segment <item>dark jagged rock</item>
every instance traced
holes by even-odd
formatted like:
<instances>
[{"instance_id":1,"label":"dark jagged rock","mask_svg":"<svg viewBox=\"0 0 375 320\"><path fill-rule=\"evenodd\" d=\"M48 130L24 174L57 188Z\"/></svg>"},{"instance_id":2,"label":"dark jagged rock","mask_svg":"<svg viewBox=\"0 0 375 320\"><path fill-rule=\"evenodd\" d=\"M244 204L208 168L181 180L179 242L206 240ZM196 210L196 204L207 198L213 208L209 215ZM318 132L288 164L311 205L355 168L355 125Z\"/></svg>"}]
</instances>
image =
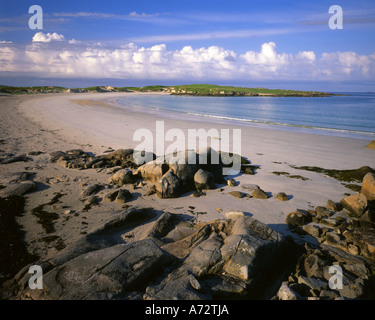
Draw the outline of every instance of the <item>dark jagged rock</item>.
<instances>
[{"instance_id":1,"label":"dark jagged rock","mask_svg":"<svg viewBox=\"0 0 375 320\"><path fill-rule=\"evenodd\" d=\"M263 199L268 199L269 197L270 196L261 189L256 189L254 190L253 190L251 194L254 198Z\"/></svg>"},{"instance_id":2,"label":"dark jagged rock","mask_svg":"<svg viewBox=\"0 0 375 320\"><path fill-rule=\"evenodd\" d=\"M50 153L50 161L61 165L64 167L75 169L102 168L109 168L117 166L120 166L124 168L133 168L135 169L139 167L138 156L141 155L145 156L144 152L135 151L132 149L120 149L110 153L103 155L95 156L80 149L73 149L65 152L62 151L58 151ZM155 154L150 154L150 159L155 159Z\"/></svg>"},{"instance_id":3,"label":"dark jagged rock","mask_svg":"<svg viewBox=\"0 0 375 320\"><path fill-rule=\"evenodd\" d=\"M131 149L120 149L105 155L98 156L98 158L104 160L105 163L109 163L113 166L121 166L127 168L138 168L142 163L142 159L149 159L153 160L156 159L155 154L143 151L139 151Z\"/></svg>"},{"instance_id":4,"label":"dark jagged rock","mask_svg":"<svg viewBox=\"0 0 375 320\"><path fill-rule=\"evenodd\" d=\"M256 170L260 169L260 166L250 165L241 165L241 172L245 173L243 174L254 175L256 172Z\"/></svg>"},{"instance_id":5,"label":"dark jagged rock","mask_svg":"<svg viewBox=\"0 0 375 320\"><path fill-rule=\"evenodd\" d=\"M33 161L33 159L29 157L28 158L25 154L19 155L15 155L11 153L8 153L0 152L0 164L7 164L17 162L24 162Z\"/></svg>"},{"instance_id":6,"label":"dark jagged rock","mask_svg":"<svg viewBox=\"0 0 375 320\"><path fill-rule=\"evenodd\" d=\"M328 200L326 206L327 209L332 211L337 212L342 210L342 205L331 200Z\"/></svg>"},{"instance_id":7,"label":"dark jagged rock","mask_svg":"<svg viewBox=\"0 0 375 320\"><path fill-rule=\"evenodd\" d=\"M347 230L342 233L348 243L351 243L359 247L361 255L371 260L375 261L375 224L363 221L352 221Z\"/></svg>"},{"instance_id":8,"label":"dark jagged rock","mask_svg":"<svg viewBox=\"0 0 375 320\"><path fill-rule=\"evenodd\" d=\"M121 204L123 204L127 202L133 198L133 196L129 191L124 189L120 189L112 192L110 192L105 195L103 200L107 202L115 202Z\"/></svg>"},{"instance_id":9,"label":"dark jagged rock","mask_svg":"<svg viewBox=\"0 0 375 320\"><path fill-rule=\"evenodd\" d=\"M183 220L177 215L172 214L168 212L165 212L154 222L146 232L144 236L146 238L162 238L166 236L176 225L179 222Z\"/></svg>"},{"instance_id":10,"label":"dark jagged rock","mask_svg":"<svg viewBox=\"0 0 375 320\"><path fill-rule=\"evenodd\" d=\"M233 179L227 179L227 185L233 187L237 186L237 182Z\"/></svg>"},{"instance_id":11,"label":"dark jagged rock","mask_svg":"<svg viewBox=\"0 0 375 320\"><path fill-rule=\"evenodd\" d=\"M163 175L155 185L156 193L159 197L163 199L172 198L176 198L180 196L182 191L181 188L180 182L176 175L173 172L169 171L167 173Z\"/></svg>"},{"instance_id":12,"label":"dark jagged rock","mask_svg":"<svg viewBox=\"0 0 375 320\"><path fill-rule=\"evenodd\" d=\"M277 193L275 197L279 200L282 201L288 201L289 199L287 195L283 192L278 192L280 193Z\"/></svg>"},{"instance_id":13,"label":"dark jagged rock","mask_svg":"<svg viewBox=\"0 0 375 320\"><path fill-rule=\"evenodd\" d=\"M88 197L93 195L97 193L102 187L102 185L98 184L94 184L89 186L84 190L82 191L81 196L84 197Z\"/></svg>"},{"instance_id":14,"label":"dark jagged rock","mask_svg":"<svg viewBox=\"0 0 375 320\"><path fill-rule=\"evenodd\" d=\"M29 275L26 267L17 274L13 281L17 298L24 299L164 299L210 299L219 297L234 298L259 298L270 297L280 276L287 274L295 251L293 244L267 226L252 218L243 216L233 220L218 220L185 230L183 226L188 222L182 222L178 215L164 213L152 224L142 239L127 244L114 235L153 218L155 214L153 210L132 208L120 213L102 227L63 249L52 259L36 262L43 270L43 290L31 290L28 286Z\"/></svg>"},{"instance_id":15,"label":"dark jagged rock","mask_svg":"<svg viewBox=\"0 0 375 320\"><path fill-rule=\"evenodd\" d=\"M296 266L295 272L289 277L288 281L283 282L283 286L281 286L277 295L278 299L283 300L300 300L315 299L328 300L340 298L341 299L373 299L375 291L374 281L371 276L371 269L374 270L374 264L363 259L356 257L337 248L328 245L324 245L320 248L315 248L305 245L305 252L300 258ZM333 266L337 266L341 268L343 277L342 282L343 287L331 288L329 282L333 281L332 276L334 275L329 268ZM286 287L296 293L295 295L285 294Z\"/></svg>"},{"instance_id":16,"label":"dark jagged rock","mask_svg":"<svg viewBox=\"0 0 375 320\"><path fill-rule=\"evenodd\" d=\"M204 281L205 286L202 291L216 297L240 297L255 298L266 297L273 284L273 280L288 269L288 260L293 254L292 245L278 233L262 223L250 217L243 216L233 220L218 220L205 225L200 230L184 239L180 240L181 245L187 244L184 262L182 267L192 274L202 283L201 279L208 279ZM270 261L278 264L281 268L276 271ZM174 247L172 243L164 247L168 251ZM164 279L161 283L168 283L168 279ZM153 298L160 298L157 294ZM167 298L173 298L172 294ZM166 296L164 291L163 296Z\"/></svg>"},{"instance_id":17,"label":"dark jagged rock","mask_svg":"<svg viewBox=\"0 0 375 320\"><path fill-rule=\"evenodd\" d=\"M289 225L296 226L301 226L312 221L312 218L310 214L306 211L297 209L295 212L292 212L288 214L285 222Z\"/></svg>"},{"instance_id":18,"label":"dark jagged rock","mask_svg":"<svg viewBox=\"0 0 375 320\"><path fill-rule=\"evenodd\" d=\"M95 299L102 291L115 297L126 292L140 290L164 268L173 262L173 258L162 250L151 240L146 239L128 244L119 244L111 247L93 251L79 256L68 261L61 266L54 268L45 274L43 278L43 290L25 290L24 295L33 299L60 299L64 300L71 299Z\"/></svg>"},{"instance_id":19,"label":"dark jagged rock","mask_svg":"<svg viewBox=\"0 0 375 320\"><path fill-rule=\"evenodd\" d=\"M220 152L218 152L212 148L208 147L207 149L200 152L199 151L198 158L199 163L198 161L199 166L198 169L200 168L206 171L207 171L211 172L214 176L216 184L217 183L222 183L224 179L223 178L223 169L226 165L225 166L225 162L223 162L223 158L225 155ZM224 161L226 161L225 158Z\"/></svg>"},{"instance_id":20,"label":"dark jagged rock","mask_svg":"<svg viewBox=\"0 0 375 320\"><path fill-rule=\"evenodd\" d=\"M319 223L319 227L312 224L303 225L303 230L319 240L320 246L313 248L305 244L306 253L301 258L296 267L296 271L280 289L277 298L282 299L295 299L295 295L290 294L291 288L301 296L297 299L375 299L375 226L374 221L375 215L373 203L360 193L340 200L340 205L330 200L325 207L320 206L316 207L312 214L314 223ZM315 285L319 283L329 282L332 278L333 274L329 271L332 266L340 267L342 271L342 277L340 281L342 288L334 288ZM320 226L326 223L330 228ZM302 219L295 222L302 223Z\"/></svg>"},{"instance_id":21,"label":"dark jagged rock","mask_svg":"<svg viewBox=\"0 0 375 320\"><path fill-rule=\"evenodd\" d=\"M232 191L227 194L229 194L235 197L239 198L243 198L249 196L248 194L238 191Z\"/></svg>"},{"instance_id":22,"label":"dark jagged rock","mask_svg":"<svg viewBox=\"0 0 375 320\"><path fill-rule=\"evenodd\" d=\"M163 156L141 166L136 170L135 175L139 177L152 182L155 184L158 195L163 198L169 197L162 189L162 180L164 184L164 190L167 185L171 188L176 190L170 193L175 197L192 190L212 189L216 187L214 183L226 183L223 177L224 170L228 165L234 159L243 163L249 163L248 160L234 154L229 155L224 153L218 152L211 148L206 148L208 149L197 153L191 150L186 150ZM173 179L173 188L171 183Z\"/></svg>"},{"instance_id":23,"label":"dark jagged rock","mask_svg":"<svg viewBox=\"0 0 375 320\"><path fill-rule=\"evenodd\" d=\"M13 183L8 185L4 188L0 190L0 196L5 197L11 196L12 195L16 195L21 196L35 189L35 184L33 181L29 180L24 180L26 181L21 181L18 183Z\"/></svg>"},{"instance_id":24,"label":"dark jagged rock","mask_svg":"<svg viewBox=\"0 0 375 320\"><path fill-rule=\"evenodd\" d=\"M133 195L127 190L123 189L119 189L116 197L114 201L115 202L121 204L123 204L129 201L129 200L133 199Z\"/></svg>"},{"instance_id":25,"label":"dark jagged rock","mask_svg":"<svg viewBox=\"0 0 375 320\"><path fill-rule=\"evenodd\" d=\"M166 278L161 281L161 283L149 285L146 289L146 291L142 298L145 300L208 300L212 298L207 289L202 291L200 288L200 284L190 272L183 268L175 270L169 274Z\"/></svg>"},{"instance_id":26,"label":"dark jagged rock","mask_svg":"<svg viewBox=\"0 0 375 320\"><path fill-rule=\"evenodd\" d=\"M206 224L198 231L174 243L168 244L162 247L171 254L178 253L178 258L183 258L183 263L180 268L163 278L158 283L150 285L146 290L145 299L183 299L187 297L195 297L201 299L205 299L213 297L237 297L258 298L267 296L269 290L274 284L273 280L285 272L288 268L288 263L293 255L292 245L278 233L253 218L243 216L233 220L219 220ZM200 290L192 290L193 286L188 284L187 279L192 274L201 285ZM183 289L181 296L176 289L180 285ZM277 263L280 268L276 270L273 263Z\"/></svg>"}]
</instances>

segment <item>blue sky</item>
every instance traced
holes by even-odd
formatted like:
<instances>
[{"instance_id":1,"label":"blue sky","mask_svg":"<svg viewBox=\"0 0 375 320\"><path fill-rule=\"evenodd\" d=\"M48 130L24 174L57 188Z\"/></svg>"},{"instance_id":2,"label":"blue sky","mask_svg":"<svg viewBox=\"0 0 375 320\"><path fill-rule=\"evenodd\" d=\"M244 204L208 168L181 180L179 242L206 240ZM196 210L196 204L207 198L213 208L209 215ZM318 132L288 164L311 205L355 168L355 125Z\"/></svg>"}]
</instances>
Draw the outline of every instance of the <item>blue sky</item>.
<instances>
[{"instance_id":1,"label":"blue sky","mask_svg":"<svg viewBox=\"0 0 375 320\"><path fill-rule=\"evenodd\" d=\"M220 84L278 87L338 91L356 90L361 91L374 91L375 75L375 2L371 1L254 1L250 0L224 1L120 1L116 0L98 1L16 1L0 0L0 83L7 83L15 85L50 84L69 86L100 84L117 85L140 85L156 83L172 84L214 82ZM28 8L34 4L40 5L43 10L43 30L31 30L28 25L29 17ZM327 23L331 16L328 12L330 5L340 5L343 10L343 30L331 30Z\"/></svg>"}]
</instances>

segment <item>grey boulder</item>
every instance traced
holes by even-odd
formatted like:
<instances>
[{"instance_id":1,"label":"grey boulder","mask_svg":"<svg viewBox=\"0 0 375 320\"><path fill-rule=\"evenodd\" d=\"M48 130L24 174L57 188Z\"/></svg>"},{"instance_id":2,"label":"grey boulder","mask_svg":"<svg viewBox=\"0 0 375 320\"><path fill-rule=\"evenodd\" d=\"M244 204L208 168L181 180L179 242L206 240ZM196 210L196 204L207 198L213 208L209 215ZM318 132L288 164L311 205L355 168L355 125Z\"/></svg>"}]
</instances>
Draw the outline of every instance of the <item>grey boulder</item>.
<instances>
[{"instance_id":1,"label":"grey boulder","mask_svg":"<svg viewBox=\"0 0 375 320\"><path fill-rule=\"evenodd\" d=\"M210 189L214 189L215 187L215 178L213 174L211 172L200 169L195 173L194 178L195 187L197 190Z\"/></svg>"},{"instance_id":2,"label":"grey boulder","mask_svg":"<svg viewBox=\"0 0 375 320\"><path fill-rule=\"evenodd\" d=\"M177 198L181 193L181 187L180 182L178 178L173 172L169 171L160 178L155 184L156 192L159 197L163 199L170 198Z\"/></svg>"}]
</instances>

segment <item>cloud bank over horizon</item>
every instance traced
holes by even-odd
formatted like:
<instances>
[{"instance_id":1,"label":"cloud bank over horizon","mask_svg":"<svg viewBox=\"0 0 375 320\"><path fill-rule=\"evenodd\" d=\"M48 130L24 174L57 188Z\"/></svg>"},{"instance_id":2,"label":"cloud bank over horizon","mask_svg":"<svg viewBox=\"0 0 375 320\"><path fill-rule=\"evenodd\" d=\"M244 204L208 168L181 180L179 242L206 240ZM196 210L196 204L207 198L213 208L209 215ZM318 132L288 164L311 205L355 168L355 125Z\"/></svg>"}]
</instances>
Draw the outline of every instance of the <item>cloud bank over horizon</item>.
<instances>
[{"instance_id":1,"label":"cloud bank over horizon","mask_svg":"<svg viewBox=\"0 0 375 320\"><path fill-rule=\"evenodd\" d=\"M237 81L252 79L261 80L320 81L352 81L373 80L375 76L375 52L368 55L359 54L353 51L337 52L325 52L318 54L310 50L306 51L302 50L294 54L286 52L278 52L276 43L271 41L263 43L257 51L238 52L218 46L211 46L194 48L188 45L176 50L168 50L167 45L163 43L146 47L130 43L115 47L100 43L91 43L80 41L74 39L68 40L62 34L37 32L30 43L22 45L0 40L0 72L24 74L45 78L102 78L162 80L172 80L197 82L218 80Z\"/></svg>"}]
</instances>

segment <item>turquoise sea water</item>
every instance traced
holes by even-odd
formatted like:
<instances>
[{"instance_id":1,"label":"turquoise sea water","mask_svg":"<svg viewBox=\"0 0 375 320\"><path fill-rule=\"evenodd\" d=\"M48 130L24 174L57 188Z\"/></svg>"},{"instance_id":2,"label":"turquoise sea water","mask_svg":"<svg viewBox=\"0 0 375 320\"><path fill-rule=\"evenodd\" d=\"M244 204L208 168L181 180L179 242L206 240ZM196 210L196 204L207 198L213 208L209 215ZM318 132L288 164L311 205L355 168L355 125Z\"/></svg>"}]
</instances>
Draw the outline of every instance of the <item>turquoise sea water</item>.
<instances>
[{"instance_id":1,"label":"turquoise sea water","mask_svg":"<svg viewBox=\"0 0 375 320\"><path fill-rule=\"evenodd\" d=\"M131 95L117 99L119 105L130 106L135 110L151 111L164 110L176 117L187 115L204 118L220 119L241 125L260 126L283 130L352 137L373 140L375 139L375 93L343 93L347 96L315 97L204 97L160 95Z\"/></svg>"}]
</instances>

